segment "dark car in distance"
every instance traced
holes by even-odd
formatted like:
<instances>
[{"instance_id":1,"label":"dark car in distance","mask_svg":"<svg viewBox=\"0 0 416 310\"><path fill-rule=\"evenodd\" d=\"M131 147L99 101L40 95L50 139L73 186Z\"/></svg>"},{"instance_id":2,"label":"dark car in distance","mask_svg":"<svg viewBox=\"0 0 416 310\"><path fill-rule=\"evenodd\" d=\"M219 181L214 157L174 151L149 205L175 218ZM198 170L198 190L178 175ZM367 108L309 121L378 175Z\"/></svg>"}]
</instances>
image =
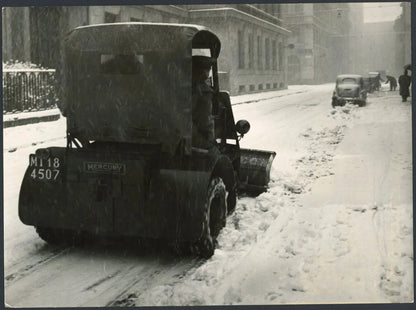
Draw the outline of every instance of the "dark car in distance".
<instances>
[{"instance_id":1,"label":"dark car in distance","mask_svg":"<svg viewBox=\"0 0 416 310\"><path fill-rule=\"evenodd\" d=\"M342 106L348 103L358 104L361 107L366 105L367 91L365 90L363 77L361 75L353 74L345 74L337 76L335 89L333 93L332 100L332 106Z\"/></svg>"}]
</instances>

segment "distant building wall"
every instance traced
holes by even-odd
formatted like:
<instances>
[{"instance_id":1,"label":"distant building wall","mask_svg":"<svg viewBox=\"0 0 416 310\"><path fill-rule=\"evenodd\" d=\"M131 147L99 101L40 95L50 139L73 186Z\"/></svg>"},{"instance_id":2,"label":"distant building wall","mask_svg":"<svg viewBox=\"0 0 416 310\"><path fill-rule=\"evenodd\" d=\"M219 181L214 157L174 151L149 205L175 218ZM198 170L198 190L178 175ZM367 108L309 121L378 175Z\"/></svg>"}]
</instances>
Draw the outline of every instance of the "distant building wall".
<instances>
[{"instance_id":1,"label":"distant building wall","mask_svg":"<svg viewBox=\"0 0 416 310\"><path fill-rule=\"evenodd\" d=\"M2 10L2 33L3 45L2 49L3 56L3 60L19 60L25 62L30 60L30 37L29 28L30 24L29 17L29 8L11 7Z\"/></svg>"},{"instance_id":2,"label":"distant building wall","mask_svg":"<svg viewBox=\"0 0 416 310\"><path fill-rule=\"evenodd\" d=\"M287 50L288 60L288 82L291 84L313 84L329 82L333 81L336 75L346 71L350 63L348 50L349 46L348 34L350 30L349 13L348 4L344 3L297 3L295 4L286 4L282 5L282 17L285 23L285 27L292 31L292 35L288 39L288 43L293 45L293 49Z\"/></svg>"},{"instance_id":3,"label":"distant building wall","mask_svg":"<svg viewBox=\"0 0 416 310\"><path fill-rule=\"evenodd\" d=\"M410 64L412 59L412 55L411 54L412 50L411 45L411 5L409 2L405 2L401 4L403 8L404 28L404 57L404 61L406 64Z\"/></svg>"},{"instance_id":4,"label":"distant building wall","mask_svg":"<svg viewBox=\"0 0 416 310\"><path fill-rule=\"evenodd\" d=\"M362 43L362 37L364 18L364 12L363 3L351 3L349 4L351 12L349 16L351 22L350 41L349 47L350 63L351 73L360 73L365 65L361 56L361 51L363 50Z\"/></svg>"},{"instance_id":5,"label":"distant building wall","mask_svg":"<svg viewBox=\"0 0 416 310\"><path fill-rule=\"evenodd\" d=\"M131 6L49 7L7 8L3 13L3 60L16 59L34 62L48 68L54 68L58 66L62 41L68 31L78 26L93 24L134 21L141 22L190 23L200 24L208 27L216 33L222 42L222 51L219 61L219 70L224 72L222 79L229 78L229 83L225 83L232 95L254 92L287 88L286 59L286 39L290 32L282 26L280 4L255 5L243 4L229 5L154 5Z\"/></svg>"},{"instance_id":6,"label":"distant building wall","mask_svg":"<svg viewBox=\"0 0 416 310\"><path fill-rule=\"evenodd\" d=\"M395 47L395 63L398 73L402 73L404 65L411 64L412 59L411 54L411 6L412 5L408 2L401 3L402 10L402 14L395 20L394 28L396 32Z\"/></svg>"},{"instance_id":7,"label":"distant building wall","mask_svg":"<svg viewBox=\"0 0 416 310\"><path fill-rule=\"evenodd\" d=\"M237 94L262 91L283 89L287 88L286 73L286 60L284 46L289 32L283 28L248 16L240 11L233 8L216 8L218 9L200 11L198 10L190 10L189 22L202 24L208 27L216 33L222 42L222 50L219 62L219 67L221 71L229 72L230 82L230 90L231 94Z\"/></svg>"},{"instance_id":8,"label":"distant building wall","mask_svg":"<svg viewBox=\"0 0 416 310\"><path fill-rule=\"evenodd\" d=\"M68 31L78 26L84 25L88 24L88 7L35 7L8 7L3 9L2 21L3 41L3 61L12 61L31 62L46 68L56 68L60 59L60 52L62 40Z\"/></svg>"},{"instance_id":9,"label":"distant building wall","mask_svg":"<svg viewBox=\"0 0 416 310\"><path fill-rule=\"evenodd\" d=\"M391 74L396 76L401 72L397 72L398 68L396 66L396 34L394 28L394 22L379 22L375 23L363 23L363 31L361 49L361 56L363 64L360 74L365 74L370 71L385 70Z\"/></svg>"}]
</instances>

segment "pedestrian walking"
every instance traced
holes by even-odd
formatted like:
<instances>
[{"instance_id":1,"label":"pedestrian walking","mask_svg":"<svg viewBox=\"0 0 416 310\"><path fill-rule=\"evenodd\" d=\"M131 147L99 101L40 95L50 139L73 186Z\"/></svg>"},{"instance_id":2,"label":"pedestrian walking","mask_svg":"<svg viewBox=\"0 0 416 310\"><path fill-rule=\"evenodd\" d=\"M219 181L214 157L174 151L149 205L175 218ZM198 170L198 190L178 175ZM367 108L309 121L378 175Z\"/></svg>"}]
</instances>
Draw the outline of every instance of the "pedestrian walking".
<instances>
[{"instance_id":1,"label":"pedestrian walking","mask_svg":"<svg viewBox=\"0 0 416 310\"><path fill-rule=\"evenodd\" d=\"M411 79L409 75L407 70L405 70L403 75L402 75L399 77L400 93L403 102L406 102L408 97L410 96L409 89L411 83Z\"/></svg>"},{"instance_id":2,"label":"pedestrian walking","mask_svg":"<svg viewBox=\"0 0 416 310\"><path fill-rule=\"evenodd\" d=\"M387 82L386 80L385 84L390 83L390 91L395 91L397 86L397 82L396 78L392 76L386 75Z\"/></svg>"}]
</instances>

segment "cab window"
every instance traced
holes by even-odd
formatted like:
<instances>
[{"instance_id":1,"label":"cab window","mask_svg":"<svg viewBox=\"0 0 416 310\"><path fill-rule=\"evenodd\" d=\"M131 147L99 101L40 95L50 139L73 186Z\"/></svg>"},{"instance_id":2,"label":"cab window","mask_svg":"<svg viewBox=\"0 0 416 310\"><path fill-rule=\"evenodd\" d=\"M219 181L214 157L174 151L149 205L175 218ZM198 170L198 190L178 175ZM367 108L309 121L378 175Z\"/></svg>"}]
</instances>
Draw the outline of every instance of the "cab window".
<instances>
[{"instance_id":1,"label":"cab window","mask_svg":"<svg viewBox=\"0 0 416 310\"><path fill-rule=\"evenodd\" d=\"M343 84L357 84L356 79L352 78L344 78L342 81Z\"/></svg>"},{"instance_id":2,"label":"cab window","mask_svg":"<svg viewBox=\"0 0 416 310\"><path fill-rule=\"evenodd\" d=\"M143 65L143 55L129 54L101 54L100 65L100 72L104 74L138 74L141 72Z\"/></svg>"}]
</instances>

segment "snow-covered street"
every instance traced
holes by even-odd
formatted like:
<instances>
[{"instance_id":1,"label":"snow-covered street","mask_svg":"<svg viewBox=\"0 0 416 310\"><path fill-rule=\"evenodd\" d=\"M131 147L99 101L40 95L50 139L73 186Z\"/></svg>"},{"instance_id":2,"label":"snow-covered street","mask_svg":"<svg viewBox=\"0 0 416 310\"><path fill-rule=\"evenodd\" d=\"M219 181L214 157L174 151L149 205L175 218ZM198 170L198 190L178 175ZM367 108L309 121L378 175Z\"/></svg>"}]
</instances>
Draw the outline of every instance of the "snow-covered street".
<instances>
[{"instance_id":1,"label":"snow-covered street","mask_svg":"<svg viewBox=\"0 0 416 310\"><path fill-rule=\"evenodd\" d=\"M31 153L40 147L65 146L65 118L55 121L4 129L4 250L5 302L12 307L137 306L291 304L318 303L405 303L413 301L413 243L412 146L411 102L402 102L398 92L382 91L369 95L367 106L361 108L351 105L333 109L330 104L334 84L311 86L289 86L288 90L232 98L235 120L248 119L252 128L241 141L241 147L275 151L277 155L273 163L269 190L256 198L240 197L235 212L227 218L227 224L220 234L218 247L213 257L207 260L191 257L180 257L160 249L143 251L130 242L123 245L101 244L67 248L48 245L38 237L33 227L23 226L18 217L18 198L20 186Z\"/></svg>"}]
</instances>

